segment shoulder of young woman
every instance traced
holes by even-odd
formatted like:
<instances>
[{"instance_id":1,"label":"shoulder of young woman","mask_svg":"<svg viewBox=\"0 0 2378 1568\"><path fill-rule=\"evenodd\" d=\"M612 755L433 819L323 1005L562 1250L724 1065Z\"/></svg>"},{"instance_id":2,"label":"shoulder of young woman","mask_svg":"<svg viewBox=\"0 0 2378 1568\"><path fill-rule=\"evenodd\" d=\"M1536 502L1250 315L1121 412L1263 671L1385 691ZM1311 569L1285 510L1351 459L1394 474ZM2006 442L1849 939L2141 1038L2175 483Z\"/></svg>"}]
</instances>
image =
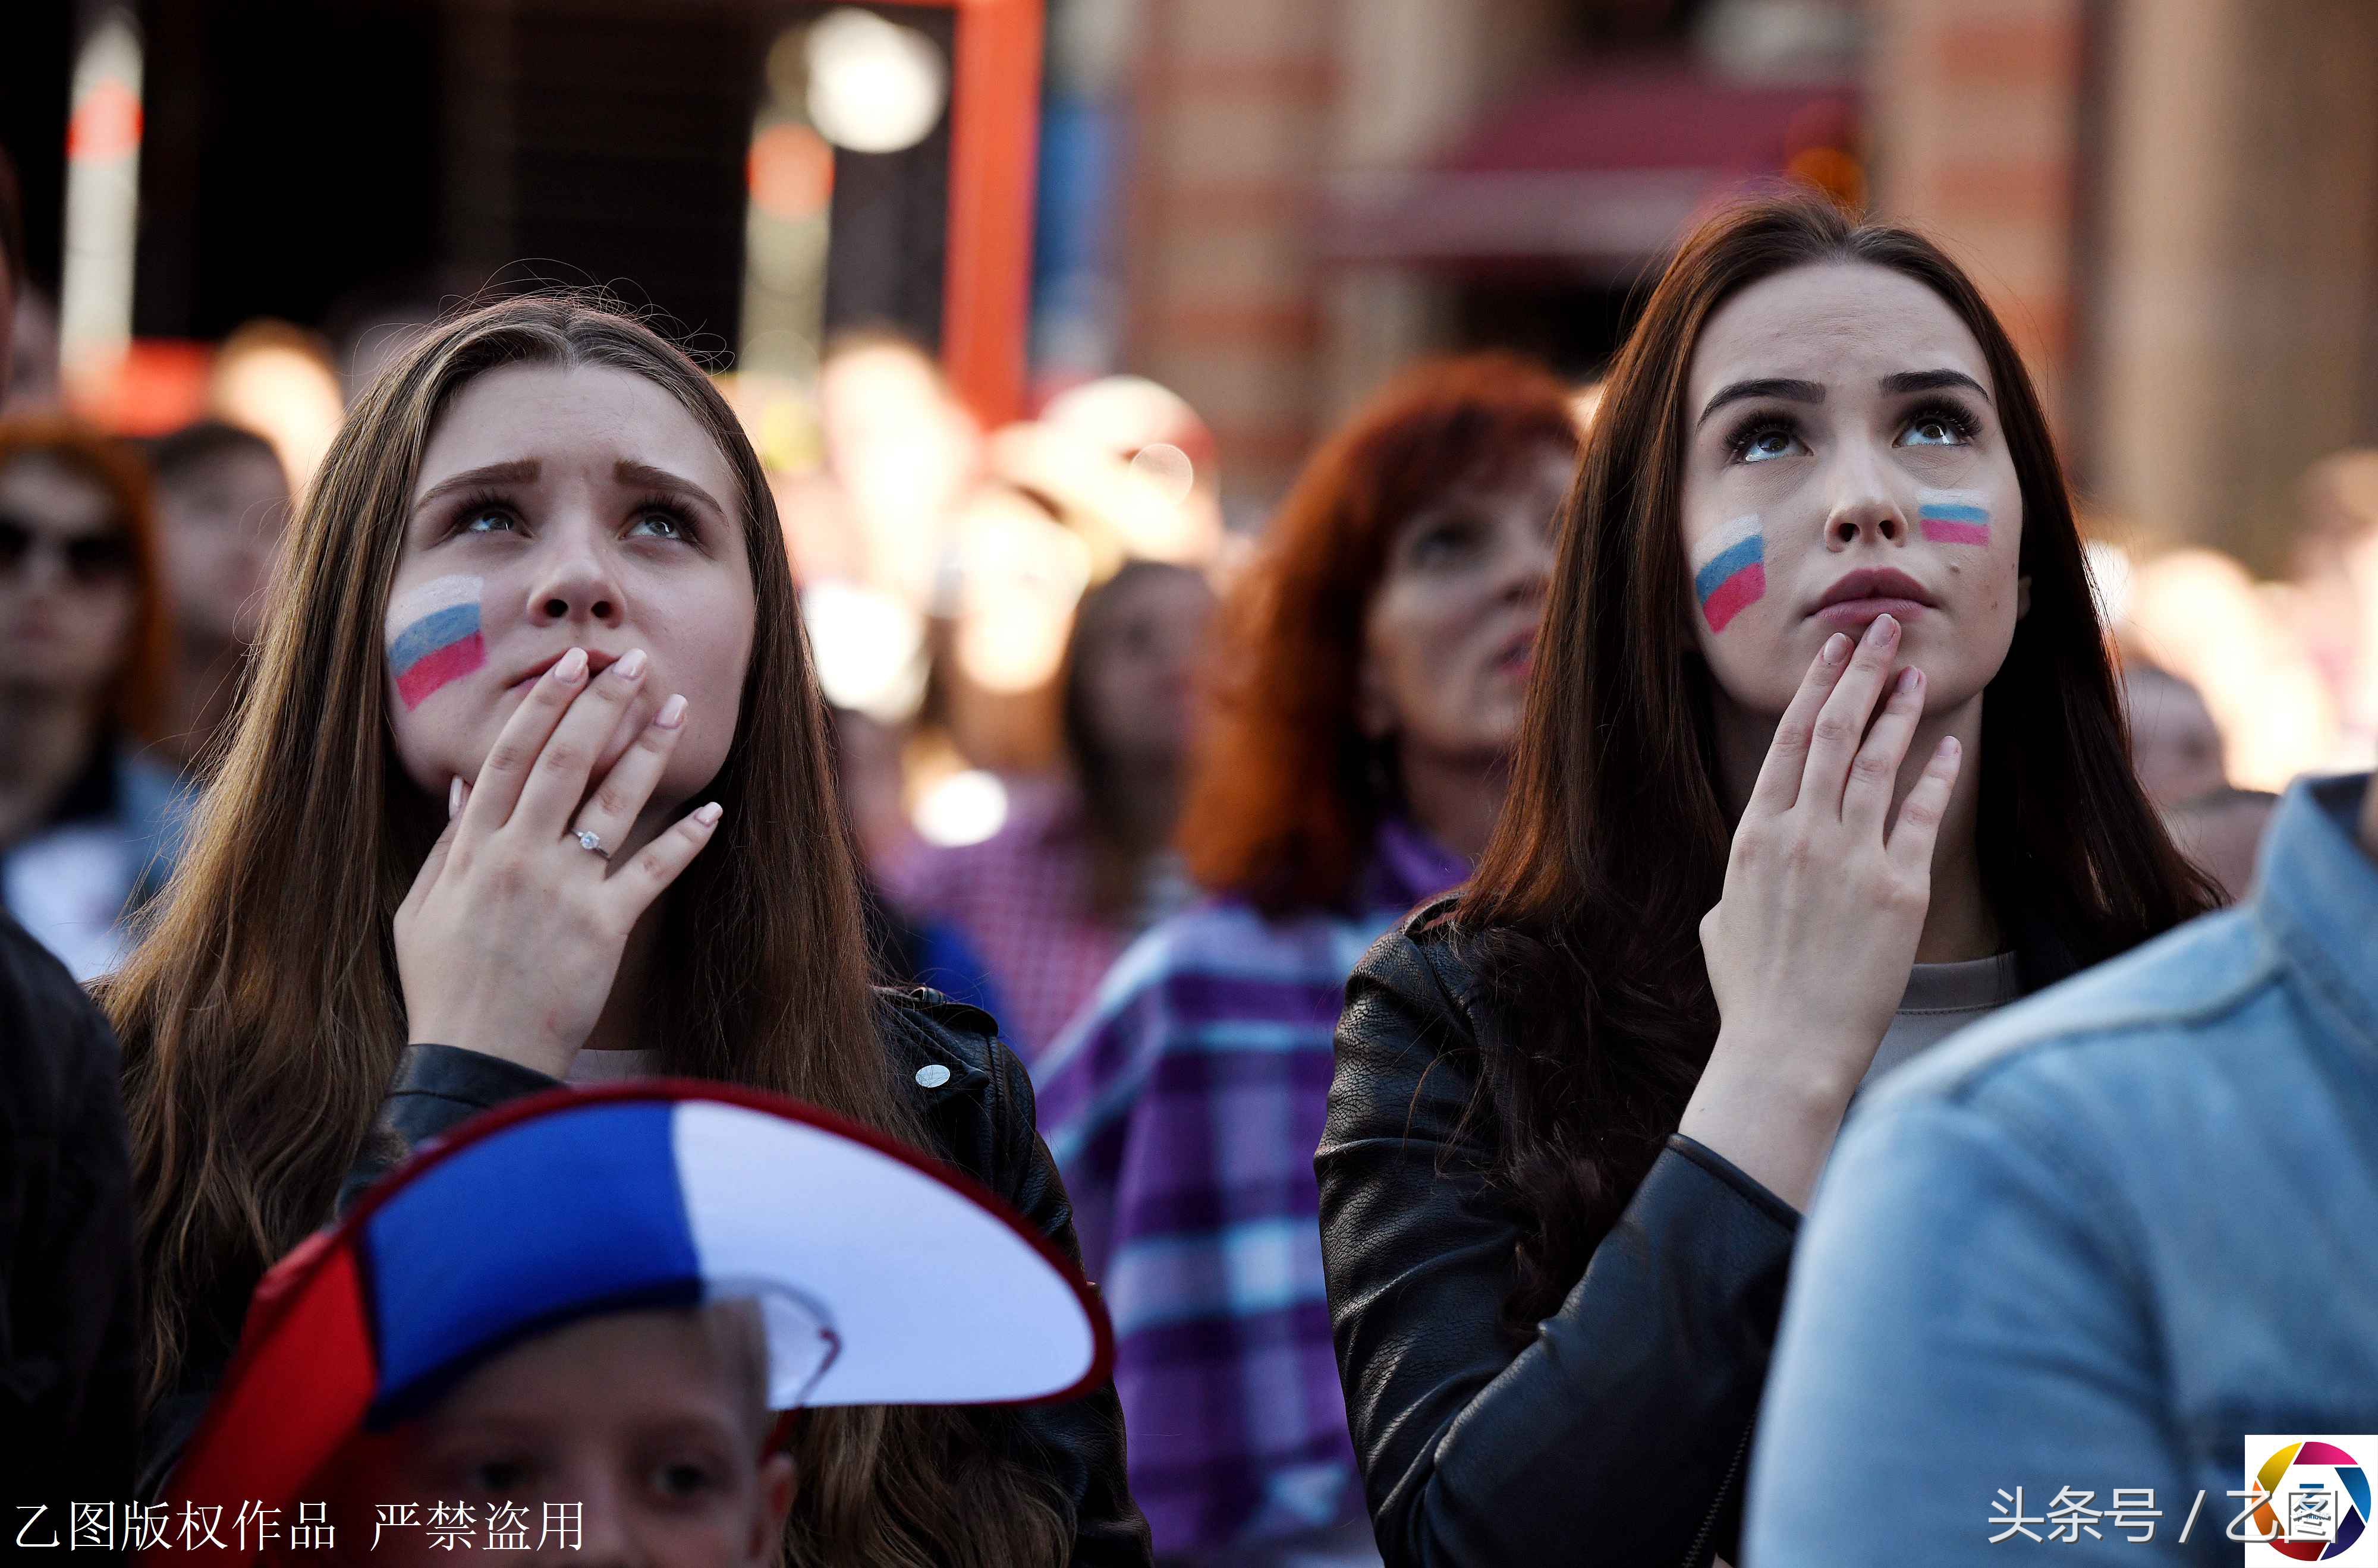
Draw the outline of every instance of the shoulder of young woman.
<instances>
[{"instance_id":1,"label":"shoulder of young woman","mask_svg":"<svg viewBox=\"0 0 2378 1568\"><path fill-rule=\"evenodd\" d=\"M915 1095L947 1158L988 1180L1018 1139L1034 1135L1035 1110L1029 1078L1021 1061L999 1036L997 1023L988 1011L927 987L879 987L875 993L881 1020L880 1034L895 1074Z\"/></svg>"},{"instance_id":2,"label":"shoulder of young woman","mask_svg":"<svg viewBox=\"0 0 2378 1568\"><path fill-rule=\"evenodd\" d=\"M1467 1035L1481 998L1476 940L1459 926L1458 894L1448 893L1418 906L1375 942L1349 979L1349 1013L1367 992L1382 992L1402 1011L1459 1022Z\"/></svg>"}]
</instances>

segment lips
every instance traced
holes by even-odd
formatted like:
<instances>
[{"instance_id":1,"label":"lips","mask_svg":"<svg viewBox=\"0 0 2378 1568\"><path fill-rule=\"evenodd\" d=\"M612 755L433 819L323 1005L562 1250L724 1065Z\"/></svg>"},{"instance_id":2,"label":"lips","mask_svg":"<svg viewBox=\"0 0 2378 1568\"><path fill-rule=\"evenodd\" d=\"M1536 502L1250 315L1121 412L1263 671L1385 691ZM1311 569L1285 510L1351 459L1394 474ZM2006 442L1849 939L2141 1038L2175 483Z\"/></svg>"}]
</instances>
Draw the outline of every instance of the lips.
<instances>
[{"instance_id":1,"label":"lips","mask_svg":"<svg viewBox=\"0 0 2378 1568\"><path fill-rule=\"evenodd\" d=\"M1903 572L1890 569L1862 569L1846 574L1829 588L1814 607L1818 611L1863 601L1895 601L1921 607L1936 607L1936 600L1918 581Z\"/></svg>"},{"instance_id":2,"label":"lips","mask_svg":"<svg viewBox=\"0 0 2378 1568\"><path fill-rule=\"evenodd\" d=\"M540 660L527 668L509 684L513 687L523 685L544 676L570 652L566 648ZM621 657L619 653L604 652L589 648L587 652L589 676L597 674Z\"/></svg>"}]
</instances>

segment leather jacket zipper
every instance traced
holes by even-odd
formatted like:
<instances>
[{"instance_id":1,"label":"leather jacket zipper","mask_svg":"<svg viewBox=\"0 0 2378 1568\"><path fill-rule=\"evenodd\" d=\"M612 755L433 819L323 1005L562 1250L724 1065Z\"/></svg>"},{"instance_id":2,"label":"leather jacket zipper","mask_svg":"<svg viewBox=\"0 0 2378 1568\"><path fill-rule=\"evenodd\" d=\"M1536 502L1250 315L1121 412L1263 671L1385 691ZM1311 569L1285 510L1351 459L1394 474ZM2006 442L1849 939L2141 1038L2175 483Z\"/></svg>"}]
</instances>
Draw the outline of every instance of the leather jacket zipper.
<instances>
[{"instance_id":1,"label":"leather jacket zipper","mask_svg":"<svg viewBox=\"0 0 2378 1568\"><path fill-rule=\"evenodd\" d=\"M1734 1457L1691 1547L1683 1561L1681 1568L1702 1568L1711 1560L1703 1554L1710 1543L1718 1516L1739 1472L1752 1436L1752 1429L1745 1431Z\"/></svg>"}]
</instances>

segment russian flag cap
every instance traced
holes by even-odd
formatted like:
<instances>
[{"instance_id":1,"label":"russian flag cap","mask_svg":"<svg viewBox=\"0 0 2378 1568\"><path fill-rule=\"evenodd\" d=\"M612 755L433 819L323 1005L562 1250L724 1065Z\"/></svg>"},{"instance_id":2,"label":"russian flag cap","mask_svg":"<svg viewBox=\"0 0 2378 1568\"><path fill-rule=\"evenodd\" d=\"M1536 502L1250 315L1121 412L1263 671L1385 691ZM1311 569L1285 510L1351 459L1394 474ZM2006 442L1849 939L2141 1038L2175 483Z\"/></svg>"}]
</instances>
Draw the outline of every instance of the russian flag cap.
<instances>
[{"instance_id":1,"label":"russian flag cap","mask_svg":"<svg viewBox=\"0 0 2378 1568\"><path fill-rule=\"evenodd\" d=\"M859 1404L1027 1403L1072 1398L1107 1378L1113 1359L1111 1323L1076 1269L1011 1208L970 1179L850 1121L794 1100L707 1083L655 1080L538 1095L479 1118L393 1171L334 1228L311 1238L264 1276L251 1303L238 1353L162 1498L173 1504L286 1506L350 1439L415 1415L486 1359L540 1332L602 1312L751 1299L765 1323L772 1408Z\"/></svg>"}]
</instances>

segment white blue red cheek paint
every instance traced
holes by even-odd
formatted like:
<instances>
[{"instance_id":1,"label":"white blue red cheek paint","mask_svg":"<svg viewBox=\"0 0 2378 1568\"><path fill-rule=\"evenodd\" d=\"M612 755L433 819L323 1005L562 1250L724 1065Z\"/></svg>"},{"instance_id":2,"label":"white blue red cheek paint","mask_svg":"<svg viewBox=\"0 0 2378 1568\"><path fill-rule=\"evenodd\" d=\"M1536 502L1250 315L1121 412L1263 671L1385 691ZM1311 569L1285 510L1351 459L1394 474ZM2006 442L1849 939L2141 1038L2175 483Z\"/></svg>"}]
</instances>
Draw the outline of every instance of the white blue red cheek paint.
<instances>
[{"instance_id":1,"label":"white blue red cheek paint","mask_svg":"<svg viewBox=\"0 0 2378 1568\"><path fill-rule=\"evenodd\" d=\"M485 647L481 630L482 578L455 574L433 580L400 595L391 604L388 619L388 657L401 700L408 711L450 682L484 666Z\"/></svg>"},{"instance_id":2,"label":"white blue red cheek paint","mask_svg":"<svg viewBox=\"0 0 2378 1568\"><path fill-rule=\"evenodd\" d=\"M1965 497L1954 495L1942 495L1923 499L1917 512L1919 530L1926 541L1938 544L1987 546L1991 538L1988 510Z\"/></svg>"},{"instance_id":3,"label":"white blue red cheek paint","mask_svg":"<svg viewBox=\"0 0 2378 1568\"><path fill-rule=\"evenodd\" d=\"M1766 584L1763 564L1763 540L1758 515L1749 515L1729 521L1701 544L1702 563L1696 569L1693 581L1696 597L1705 620L1712 633L1722 632L1735 616L1763 595Z\"/></svg>"}]
</instances>

